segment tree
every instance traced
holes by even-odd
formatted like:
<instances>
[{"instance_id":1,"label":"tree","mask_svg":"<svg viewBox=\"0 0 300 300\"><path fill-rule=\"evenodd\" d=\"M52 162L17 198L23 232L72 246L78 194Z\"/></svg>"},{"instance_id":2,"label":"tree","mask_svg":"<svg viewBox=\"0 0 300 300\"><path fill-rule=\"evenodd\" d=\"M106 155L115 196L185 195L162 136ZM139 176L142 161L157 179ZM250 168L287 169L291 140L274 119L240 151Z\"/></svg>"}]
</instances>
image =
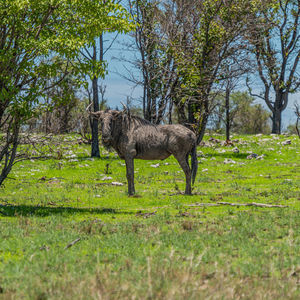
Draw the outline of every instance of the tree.
<instances>
[{"instance_id":1,"label":"tree","mask_svg":"<svg viewBox=\"0 0 300 300\"><path fill-rule=\"evenodd\" d=\"M269 113L263 108L261 104L254 104L255 98L251 96L245 92L237 92L231 94L232 107L236 107L235 110L234 116L232 120L232 130L239 133L246 134L269 133L269 124L268 126Z\"/></svg>"},{"instance_id":2,"label":"tree","mask_svg":"<svg viewBox=\"0 0 300 300\"><path fill-rule=\"evenodd\" d=\"M232 94L234 90L239 84L244 75L251 69L251 62L248 58L244 53L243 49L237 49L236 56L230 57L226 60L226 64L223 64L222 69L222 73L224 76L224 91L225 91L224 95L225 99L224 103L218 104L224 107L221 111L226 111L223 117L221 113L221 117L225 124L225 129L226 141L229 142L230 140L230 133L233 123L235 116L238 112L239 106L230 99Z\"/></svg>"},{"instance_id":3,"label":"tree","mask_svg":"<svg viewBox=\"0 0 300 300\"><path fill-rule=\"evenodd\" d=\"M117 31L124 32L133 29L133 25L129 23L127 14L124 8L112 0L82 0L78 1L58 0L34 0L28 1L6 0L0 2L0 130L5 134L5 138L1 139L0 152L0 160L2 167L2 171L0 175L0 186L9 173L17 156L17 148L19 141L19 133L21 125L35 114L39 113L40 102L48 87L46 78L51 75L56 76L58 65L45 59L58 54L68 60L77 57L81 48L85 46L92 46L95 37L105 31ZM93 73L99 76L104 74L103 64L91 64L84 62L73 67L78 72ZM57 84L66 76L67 72L62 75L53 85Z\"/></svg>"},{"instance_id":4,"label":"tree","mask_svg":"<svg viewBox=\"0 0 300 300\"><path fill-rule=\"evenodd\" d=\"M169 123L171 119L171 113L175 103L179 122L193 128L197 133L199 143L202 139L208 118L214 107L214 98L223 78L221 65L231 56L236 55L246 23L248 12L252 10L254 1L234 0L224 1L220 0L214 1L207 0L203 1L189 0L191 1L171 0L158 1L152 0L140 0L136 1L129 1L132 13L136 18L138 24L135 35L136 44L140 54L140 59L137 64L142 73L144 93L143 98L143 109L145 118L158 124L162 119L168 105L169 107ZM137 79L134 83L140 83Z\"/></svg>"},{"instance_id":5,"label":"tree","mask_svg":"<svg viewBox=\"0 0 300 300\"><path fill-rule=\"evenodd\" d=\"M178 76L179 87L176 91L178 96L174 99L179 117L179 121L194 128L197 134L197 139L198 143L202 140L208 119L214 108L214 99L221 89L223 81L226 77L223 66L227 63L229 58L236 55L237 50L244 46L242 42L242 34L246 28L245 24L250 21L248 19L249 12L253 10L253 1L239 1L235 0L225 1L181 1L169 0L166 9L166 16L172 15L172 10L174 18L172 23L175 24L171 32L169 40L170 49L174 57L174 62Z\"/></svg>"},{"instance_id":6,"label":"tree","mask_svg":"<svg viewBox=\"0 0 300 300\"><path fill-rule=\"evenodd\" d=\"M81 52L80 62L92 63L93 65L100 64L100 65L105 63L104 60L103 37L103 32L97 37L95 38L92 44L92 48L85 47ZM87 84L89 99L92 104L94 111L99 111L99 97L98 86L99 74L93 72L86 75L91 82L91 93L90 88ZM91 157L100 157L99 143L98 132L98 120L94 118L90 118L90 122L92 135L91 140Z\"/></svg>"},{"instance_id":7,"label":"tree","mask_svg":"<svg viewBox=\"0 0 300 300\"><path fill-rule=\"evenodd\" d=\"M172 103L171 99L174 97L177 76L175 70L174 59L170 52L168 52L168 46L165 39L166 32L172 20L166 22L167 18L162 13L162 9L161 4L167 1L147 0L138 0L136 1L128 0L131 14L138 25L133 35L134 39L134 44L127 44L127 47L138 51L138 56L136 60L129 62L141 72L142 80L139 79L130 72L128 79L132 82L143 87L142 105L143 107L143 117L153 123L158 124L162 121L169 106L169 123L171 123Z\"/></svg>"},{"instance_id":8,"label":"tree","mask_svg":"<svg viewBox=\"0 0 300 300\"><path fill-rule=\"evenodd\" d=\"M214 129L223 129L228 135L228 125L231 133L232 130L234 133L247 134L268 133L270 129L268 124L269 114L260 104L254 104L255 98L251 96L246 92L237 91L229 94L229 95L225 92L217 96L216 99L217 104L215 112L211 116L211 124L216 126ZM229 136L226 136L227 141ZM227 112L227 108L229 108Z\"/></svg>"},{"instance_id":9,"label":"tree","mask_svg":"<svg viewBox=\"0 0 300 300\"><path fill-rule=\"evenodd\" d=\"M57 75L47 78L46 89L44 98L45 108L42 118L42 128L47 133L51 132L52 133L61 134L68 133L71 129L74 122L72 122L73 115L72 113L78 104L79 102L78 92L82 84L82 81L79 74L73 71L72 63L65 60L61 57L56 56L56 57L51 58L52 62L57 64ZM63 80L57 81L63 76ZM64 76L64 72L68 73Z\"/></svg>"},{"instance_id":10,"label":"tree","mask_svg":"<svg viewBox=\"0 0 300 300\"><path fill-rule=\"evenodd\" d=\"M300 76L298 72L298 66L300 55L300 42L299 28L300 6L300 0L280 0L278 1L271 1L271 5L267 5L260 12L252 23L250 24L248 40L252 45L251 49L255 57L257 65L257 72L262 83L264 92L260 93L251 90L249 82L248 84L251 94L264 100L272 114L271 118L272 122L272 133L281 134L281 116L288 104L288 97L290 93L294 93L299 89L300 83Z\"/></svg>"}]
</instances>

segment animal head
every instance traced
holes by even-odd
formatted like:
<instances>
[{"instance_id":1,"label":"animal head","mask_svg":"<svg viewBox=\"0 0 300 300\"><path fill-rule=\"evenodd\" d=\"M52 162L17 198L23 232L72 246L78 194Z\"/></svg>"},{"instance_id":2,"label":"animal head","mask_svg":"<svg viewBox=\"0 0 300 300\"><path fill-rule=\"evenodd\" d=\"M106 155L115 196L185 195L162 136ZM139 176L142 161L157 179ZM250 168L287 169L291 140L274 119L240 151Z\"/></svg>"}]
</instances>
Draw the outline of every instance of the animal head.
<instances>
[{"instance_id":1,"label":"animal head","mask_svg":"<svg viewBox=\"0 0 300 300\"><path fill-rule=\"evenodd\" d=\"M102 135L102 141L105 147L106 146L110 146L113 140L113 133L115 125L115 122L114 122L121 112L114 110L105 110L107 111L90 112L93 118L94 118L98 119L101 125Z\"/></svg>"}]
</instances>

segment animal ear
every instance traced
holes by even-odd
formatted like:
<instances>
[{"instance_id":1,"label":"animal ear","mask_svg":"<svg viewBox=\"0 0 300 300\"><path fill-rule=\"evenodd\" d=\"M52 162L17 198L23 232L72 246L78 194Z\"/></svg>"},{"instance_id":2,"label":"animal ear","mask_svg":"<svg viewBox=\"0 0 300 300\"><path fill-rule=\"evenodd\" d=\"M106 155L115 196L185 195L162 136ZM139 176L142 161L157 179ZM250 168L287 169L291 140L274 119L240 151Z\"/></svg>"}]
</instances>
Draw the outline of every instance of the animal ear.
<instances>
[{"instance_id":1,"label":"animal ear","mask_svg":"<svg viewBox=\"0 0 300 300\"><path fill-rule=\"evenodd\" d=\"M113 118L115 119L122 113L119 111L113 111L112 114Z\"/></svg>"},{"instance_id":2,"label":"animal ear","mask_svg":"<svg viewBox=\"0 0 300 300\"><path fill-rule=\"evenodd\" d=\"M90 112L90 114L93 118L98 119L102 119L104 115L104 112L102 111L98 111L96 112Z\"/></svg>"}]
</instances>

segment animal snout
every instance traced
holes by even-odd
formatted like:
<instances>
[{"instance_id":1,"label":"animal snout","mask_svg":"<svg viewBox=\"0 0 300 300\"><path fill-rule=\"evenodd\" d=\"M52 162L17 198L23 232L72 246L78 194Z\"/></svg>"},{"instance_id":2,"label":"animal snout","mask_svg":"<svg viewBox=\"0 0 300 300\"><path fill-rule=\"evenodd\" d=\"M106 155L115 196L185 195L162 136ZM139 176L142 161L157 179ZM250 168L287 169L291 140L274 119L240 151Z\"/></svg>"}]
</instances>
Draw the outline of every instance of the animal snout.
<instances>
[{"instance_id":1,"label":"animal snout","mask_svg":"<svg viewBox=\"0 0 300 300\"><path fill-rule=\"evenodd\" d=\"M102 139L105 143L106 142L110 140L110 135L102 135Z\"/></svg>"}]
</instances>

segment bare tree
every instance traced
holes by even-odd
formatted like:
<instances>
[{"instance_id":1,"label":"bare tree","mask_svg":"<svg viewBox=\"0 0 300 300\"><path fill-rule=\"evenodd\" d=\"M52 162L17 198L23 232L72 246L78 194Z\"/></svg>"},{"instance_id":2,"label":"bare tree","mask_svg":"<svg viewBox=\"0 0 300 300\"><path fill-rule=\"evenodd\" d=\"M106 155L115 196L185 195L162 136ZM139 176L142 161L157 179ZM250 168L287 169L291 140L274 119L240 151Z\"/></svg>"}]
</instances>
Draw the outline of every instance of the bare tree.
<instances>
[{"instance_id":1,"label":"bare tree","mask_svg":"<svg viewBox=\"0 0 300 300\"><path fill-rule=\"evenodd\" d=\"M135 79L135 76L130 76L130 80L136 84L143 86L143 94L142 98L143 114L145 119L153 123L158 124L162 121L169 106L169 123L172 122L171 114L172 110L172 99L174 95L177 75L175 71L174 58L167 50L167 45L165 42L166 27L169 23L163 24L163 20L161 12L160 1L154 0L141 0L133 1L129 0L129 5L131 14L138 24L133 36L135 42L131 47L138 50L139 56L133 63L134 67L138 68L141 72L142 76L142 80Z\"/></svg>"},{"instance_id":2,"label":"bare tree","mask_svg":"<svg viewBox=\"0 0 300 300\"><path fill-rule=\"evenodd\" d=\"M298 66L300 55L300 42L299 27L300 5L300 0L279 0L274 2L272 6L266 6L266 8L261 10L258 16L250 26L248 39L252 45L252 52L254 53L257 65L257 71L263 86L262 94L252 90L249 83L248 84L251 94L264 100L272 114L271 118L272 122L272 133L281 134L281 116L288 104L288 95L297 91L300 85L300 75L298 71Z\"/></svg>"},{"instance_id":3,"label":"bare tree","mask_svg":"<svg viewBox=\"0 0 300 300\"><path fill-rule=\"evenodd\" d=\"M94 111L98 111L103 108L106 104L104 100L104 95L106 91L106 87L102 84L99 85L99 79L104 78L105 74L104 72L100 73L95 71L100 69L96 67L100 65L105 66L106 64L104 58L105 54L109 51L116 39L117 35L112 39L107 47L104 46L105 42L103 34L100 34L94 41L91 48L85 47L81 52L81 58L78 60L81 62L89 62L93 66L91 71L86 76L86 81L91 83L86 86L87 96L88 94L89 103L92 103L93 109ZM98 130L98 120L90 117L91 135L92 133L91 142L91 157L100 157ZM101 98L99 100L99 92Z\"/></svg>"},{"instance_id":4,"label":"bare tree","mask_svg":"<svg viewBox=\"0 0 300 300\"><path fill-rule=\"evenodd\" d=\"M89 100L93 107L94 111L99 111L99 105L98 82L99 78L105 74L101 74L94 72L94 67L98 64L104 64L103 36L103 33L99 37L94 39L93 43L91 48L86 47L81 51L81 55L80 62L85 61L89 62L93 65L93 69L90 73L86 74L87 81L91 80L91 87L87 84L87 91ZM92 135L91 140L91 157L100 157L99 143L98 132L98 120L90 118L90 123Z\"/></svg>"},{"instance_id":5,"label":"bare tree","mask_svg":"<svg viewBox=\"0 0 300 300\"><path fill-rule=\"evenodd\" d=\"M224 107L225 113L225 120L224 118L226 141L229 142L230 140L230 133L236 113L239 108L238 104L232 107L232 101L230 101L231 94L237 86L241 85L241 80L244 79L244 75L250 72L253 68L253 63L251 59L246 51L244 51L244 47L238 44L236 50L235 55L231 56L227 59L225 64L222 65L222 72L224 79L225 101Z\"/></svg>"}]
</instances>

